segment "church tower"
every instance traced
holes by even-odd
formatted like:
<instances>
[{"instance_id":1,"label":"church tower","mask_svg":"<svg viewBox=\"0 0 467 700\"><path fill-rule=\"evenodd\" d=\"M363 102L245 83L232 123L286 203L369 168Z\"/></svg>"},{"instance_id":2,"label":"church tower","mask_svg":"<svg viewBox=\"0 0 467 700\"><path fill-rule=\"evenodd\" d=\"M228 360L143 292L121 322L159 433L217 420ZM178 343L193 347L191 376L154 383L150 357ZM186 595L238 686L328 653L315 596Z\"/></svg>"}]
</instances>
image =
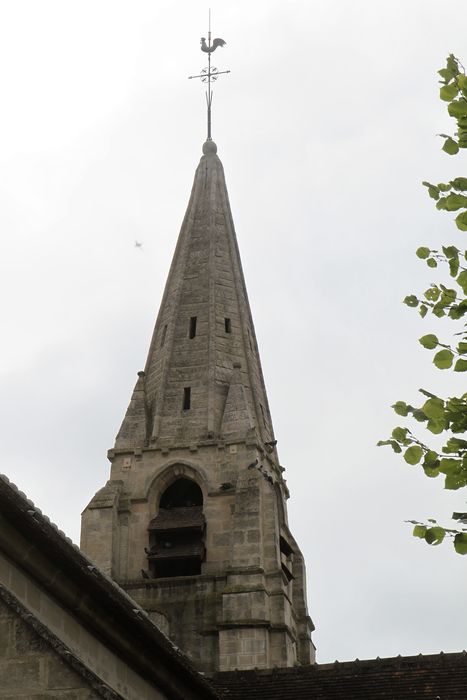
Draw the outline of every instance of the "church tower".
<instances>
[{"instance_id":1,"label":"church tower","mask_svg":"<svg viewBox=\"0 0 467 700\"><path fill-rule=\"evenodd\" d=\"M83 513L81 546L84 552L134 598L166 634L205 672L258 668L286 667L314 662L314 648L310 636L313 626L307 612L304 560L287 524L286 500L289 495L278 456L258 350L223 171L214 141L206 140L159 311L144 371L140 372L114 447L108 454L111 464L110 481L97 493Z\"/></svg>"}]
</instances>

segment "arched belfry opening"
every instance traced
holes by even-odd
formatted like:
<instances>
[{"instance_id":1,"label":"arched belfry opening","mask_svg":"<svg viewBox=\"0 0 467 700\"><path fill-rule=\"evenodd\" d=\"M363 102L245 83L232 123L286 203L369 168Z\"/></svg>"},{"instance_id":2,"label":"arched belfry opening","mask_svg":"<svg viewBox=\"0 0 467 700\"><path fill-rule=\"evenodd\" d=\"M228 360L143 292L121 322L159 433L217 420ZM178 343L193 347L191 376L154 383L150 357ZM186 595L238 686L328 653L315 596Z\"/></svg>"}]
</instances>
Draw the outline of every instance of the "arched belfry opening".
<instances>
[{"instance_id":1,"label":"arched belfry opening","mask_svg":"<svg viewBox=\"0 0 467 700\"><path fill-rule=\"evenodd\" d=\"M159 507L164 509L198 507L203 507L203 497L202 492L197 483L190 479L184 478L180 478L175 481L162 493L159 504Z\"/></svg>"},{"instance_id":2,"label":"arched belfry opening","mask_svg":"<svg viewBox=\"0 0 467 700\"><path fill-rule=\"evenodd\" d=\"M192 479L180 478L175 481L161 494L158 514L149 522L149 547L147 551L148 567L151 577L158 578L199 575L201 571L201 564L205 557L205 518L203 512L203 495L199 486Z\"/></svg>"}]
</instances>

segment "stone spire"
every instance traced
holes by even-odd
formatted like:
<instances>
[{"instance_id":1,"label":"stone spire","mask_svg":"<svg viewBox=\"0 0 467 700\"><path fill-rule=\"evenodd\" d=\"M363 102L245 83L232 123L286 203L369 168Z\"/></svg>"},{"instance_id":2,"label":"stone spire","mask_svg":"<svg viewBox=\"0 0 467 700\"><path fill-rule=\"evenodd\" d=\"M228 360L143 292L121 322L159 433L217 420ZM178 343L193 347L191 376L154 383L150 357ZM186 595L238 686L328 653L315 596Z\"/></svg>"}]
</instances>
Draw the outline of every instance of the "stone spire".
<instances>
[{"instance_id":1,"label":"stone spire","mask_svg":"<svg viewBox=\"0 0 467 700\"><path fill-rule=\"evenodd\" d=\"M308 664L314 660L314 647L311 641L312 622L307 613L304 559L288 527L286 503L288 491L278 459L258 351L223 172L215 144L209 139L204 145L153 334L145 369L140 373L114 447L108 455L112 465L109 482L97 492L83 513L81 547L92 560L117 581L148 613L150 617L204 672Z\"/></svg>"},{"instance_id":2,"label":"stone spire","mask_svg":"<svg viewBox=\"0 0 467 700\"><path fill-rule=\"evenodd\" d=\"M274 439L272 426L261 366L222 165L214 141L205 141L201 160L196 172L191 196L182 226L153 335L145 369L144 386L146 410L142 410L134 394L117 439L116 447L143 448L148 440L150 445L169 445L183 441L188 443L221 437L223 431L247 433L253 431L257 441L268 442ZM237 413L229 408L229 417L225 416L227 397L232 380L245 403L238 413L238 425L234 425ZM233 380L233 366L237 366Z\"/></svg>"}]
</instances>

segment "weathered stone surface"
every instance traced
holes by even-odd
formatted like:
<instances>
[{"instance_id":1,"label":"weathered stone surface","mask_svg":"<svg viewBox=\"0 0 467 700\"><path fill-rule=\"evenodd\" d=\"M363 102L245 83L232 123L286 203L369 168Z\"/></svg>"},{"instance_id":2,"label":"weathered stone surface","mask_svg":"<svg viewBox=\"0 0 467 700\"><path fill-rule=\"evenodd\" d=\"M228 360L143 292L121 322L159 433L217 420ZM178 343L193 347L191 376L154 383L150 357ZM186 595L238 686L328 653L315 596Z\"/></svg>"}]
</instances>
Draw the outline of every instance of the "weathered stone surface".
<instances>
[{"instance_id":1,"label":"weathered stone surface","mask_svg":"<svg viewBox=\"0 0 467 700\"><path fill-rule=\"evenodd\" d=\"M70 667L63 660L51 646L33 630L12 610L4 602L0 601L1 618L0 623L0 697L30 700L39 700L43 698L66 698L70 700L86 700L97 697L87 682ZM51 693L47 691L60 689L60 693Z\"/></svg>"}]
</instances>

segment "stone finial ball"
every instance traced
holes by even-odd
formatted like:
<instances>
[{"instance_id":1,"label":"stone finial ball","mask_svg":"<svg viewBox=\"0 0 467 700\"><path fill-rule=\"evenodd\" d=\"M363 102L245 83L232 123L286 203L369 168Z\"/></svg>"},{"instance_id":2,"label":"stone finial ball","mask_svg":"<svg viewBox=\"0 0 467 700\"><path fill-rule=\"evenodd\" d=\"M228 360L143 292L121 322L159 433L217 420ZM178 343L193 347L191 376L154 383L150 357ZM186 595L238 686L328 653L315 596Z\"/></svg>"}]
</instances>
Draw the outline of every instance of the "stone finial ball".
<instances>
[{"instance_id":1,"label":"stone finial ball","mask_svg":"<svg viewBox=\"0 0 467 700\"><path fill-rule=\"evenodd\" d=\"M203 146L202 150L204 155L216 154L217 152L217 145L211 140L207 140L203 145Z\"/></svg>"}]
</instances>

